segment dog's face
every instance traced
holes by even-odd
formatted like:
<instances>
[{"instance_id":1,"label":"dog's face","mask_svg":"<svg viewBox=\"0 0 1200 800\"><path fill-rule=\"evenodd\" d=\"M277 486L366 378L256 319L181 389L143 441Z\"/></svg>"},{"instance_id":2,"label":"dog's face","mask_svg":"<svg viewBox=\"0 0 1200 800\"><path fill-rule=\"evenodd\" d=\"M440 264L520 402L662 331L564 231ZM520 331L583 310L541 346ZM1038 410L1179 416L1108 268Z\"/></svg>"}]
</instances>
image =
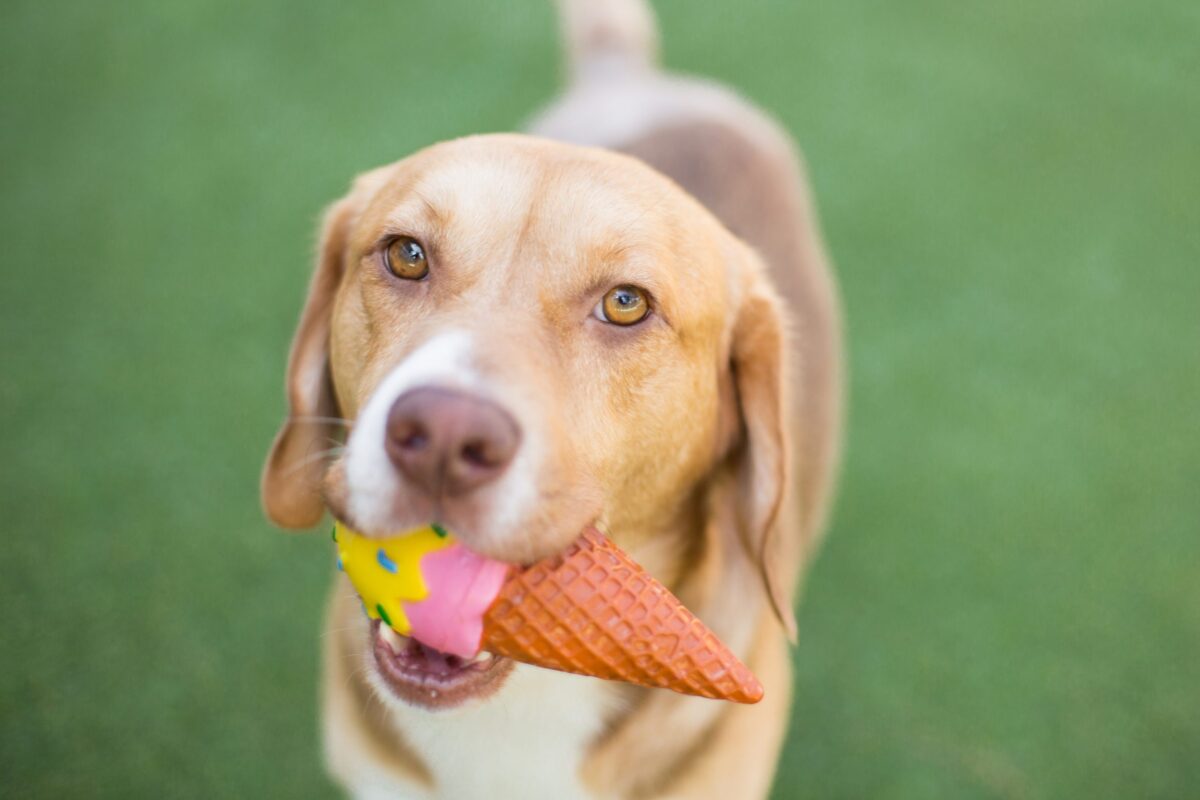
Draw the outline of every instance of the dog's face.
<instances>
[{"instance_id":1,"label":"dog's face","mask_svg":"<svg viewBox=\"0 0 1200 800\"><path fill-rule=\"evenodd\" d=\"M437 521L451 529L467 546L493 558L524 564L561 550L592 523L629 545L646 544L660 563L645 565L672 581L684 567L690 542L679 537L709 512L705 492L722 469L742 479L737 531L756 559L766 558L766 540L785 480L783 334L777 303L757 259L684 192L639 162L618 155L517 136L483 136L442 144L363 176L327 216L319 263L289 363L290 417L279 434L264 476L264 501L270 517L286 527L311 527L326 507L365 535L390 535ZM335 416L353 423L344 448L333 458L321 457L336 440Z\"/></svg>"}]
</instances>

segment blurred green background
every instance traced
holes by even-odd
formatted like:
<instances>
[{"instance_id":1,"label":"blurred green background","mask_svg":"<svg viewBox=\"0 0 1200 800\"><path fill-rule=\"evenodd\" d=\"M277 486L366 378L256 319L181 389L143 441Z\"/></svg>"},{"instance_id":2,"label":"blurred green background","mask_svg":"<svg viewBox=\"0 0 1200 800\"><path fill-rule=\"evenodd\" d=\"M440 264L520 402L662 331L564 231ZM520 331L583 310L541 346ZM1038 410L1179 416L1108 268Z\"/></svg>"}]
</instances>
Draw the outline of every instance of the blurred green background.
<instances>
[{"instance_id":1,"label":"blurred green background","mask_svg":"<svg viewBox=\"0 0 1200 800\"><path fill-rule=\"evenodd\" d=\"M847 307L852 411L842 491L833 530L802 600L795 717L775 791L778 798L1195 797L1200 775L1200 7L1193 0L992 2L659 2L666 63L729 82L779 116L804 146ZM258 467L281 415L283 358L306 283L317 214L357 173L449 136L513 128L558 88L558 38L545 0L485 3L8 0L0 13L2 338L0 499L9 519L0 584L0 794L13 797L331 797L319 760L316 709L317 634L330 557L325 536L288 536L269 529L257 506Z\"/></svg>"}]
</instances>

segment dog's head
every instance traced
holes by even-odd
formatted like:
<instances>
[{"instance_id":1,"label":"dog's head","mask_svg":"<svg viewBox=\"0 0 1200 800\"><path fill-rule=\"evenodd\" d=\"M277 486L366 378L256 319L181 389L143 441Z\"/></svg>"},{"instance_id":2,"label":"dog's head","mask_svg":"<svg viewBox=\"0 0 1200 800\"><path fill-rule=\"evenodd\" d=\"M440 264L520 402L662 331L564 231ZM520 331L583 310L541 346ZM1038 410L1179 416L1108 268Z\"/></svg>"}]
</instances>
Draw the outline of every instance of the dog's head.
<instances>
[{"instance_id":1,"label":"dog's head","mask_svg":"<svg viewBox=\"0 0 1200 800\"><path fill-rule=\"evenodd\" d=\"M785 335L780 305L758 258L681 189L640 162L617 154L517 136L491 134L441 144L363 176L326 215L316 270L288 363L289 411L266 464L262 493L269 518L287 528L316 525L326 508L366 535L389 535L437 520L470 547L493 558L524 564L562 549L592 523L633 547L669 533L676 563L693 543L678 540L680 531L698 531L708 507L707 493L720 474L736 480L730 530L760 567L773 604L790 627L790 586L773 585L771 531L789 473L785 428ZM353 426L342 449L339 444L339 417Z\"/></svg>"}]
</instances>

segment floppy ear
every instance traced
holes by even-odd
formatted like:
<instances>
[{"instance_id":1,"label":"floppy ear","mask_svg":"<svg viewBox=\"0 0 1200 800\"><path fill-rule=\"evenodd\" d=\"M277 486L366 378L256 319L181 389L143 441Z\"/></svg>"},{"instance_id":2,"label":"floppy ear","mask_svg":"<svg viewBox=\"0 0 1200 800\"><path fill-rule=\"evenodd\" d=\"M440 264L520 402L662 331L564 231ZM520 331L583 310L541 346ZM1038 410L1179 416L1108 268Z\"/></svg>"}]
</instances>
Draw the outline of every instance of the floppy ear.
<instances>
[{"instance_id":1,"label":"floppy ear","mask_svg":"<svg viewBox=\"0 0 1200 800\"><path fill-rule=\"evenodd\" d=\"M339 415L329 368L329 341L332 306L342 278L349 226L354 210L352 194L334 204L325 214L318 250L318 260L289 356L286 379L288 414L274 441L265 464L261 481L261 496L266 515L278 526L295 529L310 528L319 522L324 512L320 489L327 461L321 454L335 444L339 428L329 420Z\"/></svg>"},{"instance_id":2,"label":"floppy ear","mask_svg":"<svg viewBox=\"0 0 1200 800\"><path fill-rule=\"evenodd\" d=\"M793 641L797 635L792 603L798 553L792 532L781 531L780 511L791 482L791 452L788 419L788 328L782 300L766 279L764 267L755 254L748 252L745 262L748 266L744 292L735 318L730 349L730 362L739 420L740 437L731 454L737 485L736 515L741 542L759 572L775 614Z\"/></svg>"}]
</instances>

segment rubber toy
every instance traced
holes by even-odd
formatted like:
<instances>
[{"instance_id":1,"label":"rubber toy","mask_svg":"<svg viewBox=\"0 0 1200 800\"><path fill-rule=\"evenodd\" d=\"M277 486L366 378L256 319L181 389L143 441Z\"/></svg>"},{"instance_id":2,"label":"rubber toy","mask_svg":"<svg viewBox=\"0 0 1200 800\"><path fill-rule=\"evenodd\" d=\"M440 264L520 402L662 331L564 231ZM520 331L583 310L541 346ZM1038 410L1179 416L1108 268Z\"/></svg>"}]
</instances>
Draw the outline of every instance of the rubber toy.
<instances>
[{"instance_id":1,"label":"rubber toy","mask_svg":"<svg viewBox=\"0 0 1200 800\"><path fill-rule=\"evenodd\" d=\"M683 603L599 531L589 528L564 552L523 568L486 558L466 548L438 525L383 539L365 538L337 522L333 532L339 563L358 593L368 616L430 647L469 659L483 650L531 665L687 694L744 703L758 703L764 691L756 676Z\"/></svg>"}]
</instances>

